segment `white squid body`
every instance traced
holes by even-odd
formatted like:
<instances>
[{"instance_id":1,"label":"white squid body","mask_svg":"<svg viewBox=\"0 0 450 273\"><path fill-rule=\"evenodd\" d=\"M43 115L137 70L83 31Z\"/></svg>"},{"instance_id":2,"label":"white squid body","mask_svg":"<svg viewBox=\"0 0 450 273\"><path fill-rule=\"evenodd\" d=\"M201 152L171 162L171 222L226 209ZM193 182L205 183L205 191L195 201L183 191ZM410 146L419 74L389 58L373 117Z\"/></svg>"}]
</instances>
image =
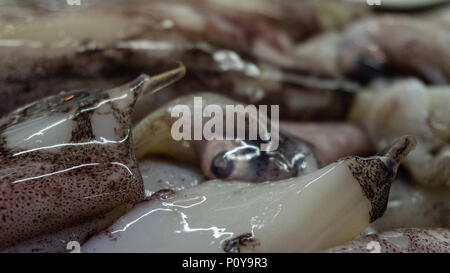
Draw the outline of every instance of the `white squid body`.
<instances>
[{"instance_id":1,"label":"white squid body","mask_svg":"<svg viewBox=\"0 0 450 273\"><path fill-rule=\"evenodd\" d=\"M312 173L299 177L273 183L259 183L227 182L213 180L180 192L166 191L157 192L146 202L141 203L105 231L92 238L81 247L83 252L305 252L322 250L349 241L357 236L375 219L381 216L385 208L391 180L395 174L399 162L415 145L415 139L407 137L398 141L386 156L375 157L366 159L354 157L339 161Z\"/></svg>"}]
</instances>

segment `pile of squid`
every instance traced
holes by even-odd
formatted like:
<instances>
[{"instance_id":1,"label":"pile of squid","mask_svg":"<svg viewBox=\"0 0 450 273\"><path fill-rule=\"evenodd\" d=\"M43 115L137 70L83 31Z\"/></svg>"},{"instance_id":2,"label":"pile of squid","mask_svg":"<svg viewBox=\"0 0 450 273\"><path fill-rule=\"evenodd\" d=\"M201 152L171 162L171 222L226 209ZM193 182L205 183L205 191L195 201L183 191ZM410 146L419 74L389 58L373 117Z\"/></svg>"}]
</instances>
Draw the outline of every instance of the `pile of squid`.
<instances>
[{"instance_id":1,"label":"pile of squid","mask_svg":"<svg viewBox=\"0 0 450 273\"><path fill-rule=\"evenodd\" d=\"M77 243L83 252L450 252L450 6L442 1L415 1L416 6L393 0L375 8L364 1L226 0L158 0L108 1L84 0L80 6L70 6L62 1L26 1L6 0L0 3L0 182L0 252L70 252ZM268 140L242 137L193 140L173 138L173 128L179 120L170 113L178 104L196 114L196 102L200 97L204 108L210 106L225 113L223 119L234 122L236 117L225 112L229 105L239 105L248 120L262 118L245 111L247 105L279 105L279 113L270 111L263 121L278 138L277 149L262 149ZM183 129L194 133L196 125L207 126L209 118L192 116L193 123Z\"/></svg>"}]
</instances>

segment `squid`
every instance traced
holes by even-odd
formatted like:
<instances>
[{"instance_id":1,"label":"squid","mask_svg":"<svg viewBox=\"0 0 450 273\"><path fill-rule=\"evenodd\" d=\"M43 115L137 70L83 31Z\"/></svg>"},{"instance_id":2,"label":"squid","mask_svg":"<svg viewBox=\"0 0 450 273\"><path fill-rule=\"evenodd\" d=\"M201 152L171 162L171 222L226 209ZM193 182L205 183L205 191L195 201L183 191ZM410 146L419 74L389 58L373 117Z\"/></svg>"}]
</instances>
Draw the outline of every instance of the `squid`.
<instances>
[{"instance_id":1,"label":"squid","mask_svg":"<svg viewBox=\"0 0 450 273\"><path fill-rule=\"evenodd\" d=\"M42 234L0 250L3 253L60 253L69 252L68 245L72 242L83 243L90 237L106 229L120 217L132 209L134 205L128 203L116 207L110 211L93 217L88 217L82 222L52 233L46 233ZM154 157L149 157L139 161L139 168L144 185L145 194L145 198L148 198L160 190L180 190L196 186L205 181L203 174L191 165Z\"/></svg>"},{"instance_id":2,"label":"squid","mask_svg":"<svg viewBox=\"0 0 450 273\"><path fill-rule=\"evenodd\" d=\"M134 123L131 118L136 104L155 92L181 78L185 73L185 67L181 63L175 68L151 77L143 75L134 81L118 87L101 90L82 90L66 92L37 101L16 110L2 118L0 122L2 157L0 168L1 203L2 234L0 248L6 251L24 250L49 251L61 251L61 242L76 240L82 242L95 233L105 228L135 205L163 189L176 190L185 189L168 184L155 187L154 176L146 170L145 160L149 156L159 155L197 165L203 179L194 174L186 179L192 182L208 179L221 179L215 181L227 181L239 179L248 183L285 180L291 177L305 175L314 171L340 156L349 155L347 148L350 142L335 142L341 153L328 155L326 146L314 140L317 134L306 127L290 125L293 135L281 131L279 149L271 153L257 150L259 142L235 139L223 141L174 141L170 134L170 128L174 120L169 117L170 109L174 104L184 103L188 104L192 96L178 98ZM324 133L331 128L338 129L333 137L355 135L349 138L351 142L360 137L364 138L363 134L345 125L324 125ZM236 104L232 100L209 93L203 93L207 104ZM361 140L360 151L367 151L367 140ZM236 156L228 158L223 156L224 152ZM307 132L302 137L299 132Z\"/></svg>"},{"instance_id":3,"label":"squid","mask_svg":"<svg viewBox=\"0 0 450 273\"><path fill-rule=\"evenodd\" d=\"M103 232L93 237L82 246L82 252L226 252L230 253L247 252L307 252L323 250L347 242L362 233L367 226L382 215L386 207L391 183L396 174L400 162L415 147L415 138L406 136L396 141L383 155L368 158L350 157L338 161L318 170L302 176L276 182L258 183L246 183L238 181L223 183L218 180L212 180L195 187L178 192L156 192L148 202L141 203Z\"/></svg>"},{"instance_id":4,"label":"squid","mask_svg":"<svg viewBox=\"0 0 450 273\"><path fill-rule=\"evenodd\" d=\"M180 63L179 66L162 74L151 77L143 74L134 81L120 87L93 92L77 91L51 96L18 109L14 111L0 120L0 183L1 193L0 206L1 222L0 249L42 233L56 231L85 218L110 210L114 207L128 203L135 203L144 199L144 189L131 142L130 117L134 105L140 98L158 90L180 78L185 74L185 67Z\"/></svg>"},{"instance_id":5,"label":"squid","mask_svg":"<svg viewBox=\"0 0 450 273\"><path fill-rule=\"evenodd\" d=\"M445 16L427 18L424 24L408 17L382 16L365 19L347 27L347 23L366 15L367 7L312 1L258 2L256 10L254 0L230 6L236 1L138 1L118 7L120 0L105 4L92 0L77 9L48 2L22 3L0 9L0 93L6 100L0 107L0 252L67 252L73 242L82 244L82 252L248 252L375 251L448 252L448 197L450 153L449 91L446 86L425 86L420 80L372 81L379 76L412 75L432 84L448 84L449 70L446 63L448 36L440 27L448 23ZM267 122L279 145L275 151L262 150L274 139L174 139L172 130L178 121L171 111L179 104L196 111L192 103L200 96L208 105L220 108L240 104L280 105L280 117L291 121L277 122L277 111L269 111ZM395 178L401 162L416 184L410 184ZM329 29L336 31L313 39L296 49L293 44ZM372 84L363 90L353 81ZM135 76L143 71L153 76ZM65 8L64 15L52 12ZM330 122L347 119L353 123ZM225 114L224 120L235 119ZM343 36L337 33L344 27Z\"/></svg>"},{"instance_id":6,"label":"squid","mask_svg":"<svg viewBox=\"0 0 450 273\"><path fill-rule=\"evenodd\" d=\"M334 253L400 253L448 253L450 250L450 229L430 228L404 228L402 229L397 229L379 234L375 234L364 236L347 244L329 249L325 252Z\"/></svg>"},{"instance_id":7,"label":"squid","mask_svg":"<svg viewBox=\"0 0 450 273\"><path fill-rule=\"evenodd\" d=\"M450 67L447 61L450 57L450 52L448 48L450 41L447 24L444 16L439 16L440 20L429 15L420 19L397 15L384 15L365 18L351 24L342 31L327 32L315 37L297 46L296 53L303 57L309 57L324 66L335 74L350 78L360 82L366 83L378 78L385 77L410 76L419 78L428 83L438 85L444 85L450 83Z\"/></svg>"},{"instance_id":8,"label":"squid","mask_svg":"<svg viewBox=\"0 0 450 273\"><path fill-rule=\"evenodd\" d=\"M404 134L412 134L418 139L418 145L414 152L406 159L404 163L416 183L430 187L450 187L450 149L449 145L450 127L450 91L447 86L426 86L418 79L406 79L392 82L379 82L371 87L368 92L361 92L355 102L349 116L350 120L366 129L372 142L380 152L390 141Z\"/></svg>"},{"instance_id":9,"label":"squid","mask_svg":"<svg viewBox=\"0 0 450 273\"><path fill-rule=\"evenodd\" d=\"M428 83L437 84L448 84L450 80L450 66L447 61L450 57L448 46L450 42L450 36L446 29L432 21L416 20L399 16L383 16L379 18L370 18L349 28L341 45L342 51L338 59L338 64L346 75L364 81L371 80L374 76L386 74L390 75L401 74L419 77Z\"/></svg>"}]
</instances>

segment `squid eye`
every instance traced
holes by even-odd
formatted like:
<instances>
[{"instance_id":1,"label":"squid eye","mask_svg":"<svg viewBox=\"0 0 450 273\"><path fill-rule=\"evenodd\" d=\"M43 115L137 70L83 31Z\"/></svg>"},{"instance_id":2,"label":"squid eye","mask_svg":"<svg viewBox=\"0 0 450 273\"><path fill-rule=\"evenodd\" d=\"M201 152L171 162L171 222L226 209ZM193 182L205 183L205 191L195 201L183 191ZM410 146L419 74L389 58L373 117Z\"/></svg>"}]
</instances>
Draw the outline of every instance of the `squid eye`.
<instances>
[{"instance_id":1,"label":"squid eye","mask_svg":"<svg viewBox=\"0 0 450 273\"><path fill-rule=\"evenodd\" d=\"M235 167L233 161L227 158L226 153L225 151L216 155L212 161L210 169L214 176L220 179L224 179L229 177L232 173Z\"/></svg>"},{"instance_id":2,"label":"squid eye","mask_svg":"<svg viewBox=\"0 0 450 273\"><path fill-rule=\"evenodd\" d=\"M308 144L294 138L282 135L280 138L280 146L278 150L269 152L260 149L260 144L264 142L257 140L240 140L226 141L214 140L201 142L197 148L200 159L201 168L206 178L213 179L233 180L251 182L259 182L280 180L295 176L304 174L317 169L317 162Z\"/></svg>"}]
</instances>

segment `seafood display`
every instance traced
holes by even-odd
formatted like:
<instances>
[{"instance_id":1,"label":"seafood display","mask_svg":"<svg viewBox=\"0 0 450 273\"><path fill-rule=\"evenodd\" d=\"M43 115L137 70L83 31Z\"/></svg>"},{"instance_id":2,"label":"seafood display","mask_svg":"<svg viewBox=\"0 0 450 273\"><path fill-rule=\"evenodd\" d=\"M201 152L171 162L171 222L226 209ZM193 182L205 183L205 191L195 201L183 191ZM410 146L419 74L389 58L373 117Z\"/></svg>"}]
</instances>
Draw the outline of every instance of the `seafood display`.
<instances>
[{"instance_id":1,"label":"seafood display","mask_svg":"<svg viewBox=\"0 0 450 273\"><path fill-rule=\"evenodd\" d=\"M388 1L372 6L367 1L295 0L116 0L112 1L82 0L79 5L63 1L45 0L32 1L0 0L0 144L0 253L54 252L188 252L192 253L345 252L409 253L450 252L450 5L444 1Z\"/></svg>"}]
</instances>

